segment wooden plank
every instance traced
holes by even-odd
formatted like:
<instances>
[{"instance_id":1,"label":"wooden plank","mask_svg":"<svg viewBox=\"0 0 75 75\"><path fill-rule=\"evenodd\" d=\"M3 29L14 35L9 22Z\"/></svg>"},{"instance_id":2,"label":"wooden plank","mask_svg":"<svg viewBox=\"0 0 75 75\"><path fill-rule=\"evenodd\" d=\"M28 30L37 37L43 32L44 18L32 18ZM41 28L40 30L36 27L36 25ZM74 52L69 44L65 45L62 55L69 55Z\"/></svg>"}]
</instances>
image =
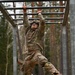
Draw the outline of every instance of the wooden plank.
<instances>
[{"instance_id":1,"label":"wooden plank","mask_svg":"<svg viewBox=\"0 0 75 75\"><path fill-rule=\"evenodd\" d=\"M11 16L9 16L9 14L7 10L5 10L5 8L3 4L1 2L0 4L0 10L9 22L10 22L13 27L17 26L16 25L13 20Z\"/></svg>"},{"instance_id":2,"label":"wooden plank","mask_svg":"<svg viewBox=\"0 0 75 75\"><path fill-rule=\"evenodd\" d=\"M47 22L44 24L59 24L59 25L63 23L61 22ZM23 25L23 23L17 23L19 24L15 24L18 25Z\"/></svg>"},{"instance_id":3,"label":"wooden plank","mask_svg":"<svg viewBox=\"0 0 75 75\"><path fill-rule=\"evenodd\" d=\"M70 40L71 40L71 67L70 67L72 71L72 74L71 75L75 75L75 0L70 0L70 35L71 37L70 37L71 39ZM70 74L69 75L70 75Z\"/></svg>"},{"instance_id":4,"label":"wooden plank","mask_svg":"<svg viewBox=\"0 0 75 75\"><path fill-rule=\"evenodd\" d=\"M42 15L63 15L65 13L63 12L49 12L45 13L42 13ZM17 14L9 14L9 16L19 15L23 15L23 13L19 14L15 13ZM38 15L38 13L27 13L27 15ZM1 15L0 14L0 16L1 16Z\"/></svg>"},{"instance_id":5,"label":"wooden plank","mask_svg":"<svg viewBox=\"0 0 75 75\"><path fill-rule=\"evenodd\" d=\"M66 7L64 15L63 25L62 23L63 26L66 25L66 24L68 20L69 8L69 1L67 1Z\"/></svg>"},{"instance_id":6,"label":"wooden plank","mask_svg":"<svg viewBox=\"0 0 75 75\"><path fill-rule=\"evenodd\" d=\"M28 7L25 9L48 9L57 8L62 9L60 8L65 8L65 6L54 6L48 7L44 7L38 6L40 7ZM14 8L15 7L11 8L9 7L8 9L8 7L4 9L9 10L14 10L12 9L19 10L23 10L23 8L22 7L18 7Z\"/></svg>"},{"instance_id":7,"label":"wooden plank","mask_svg":"<svg viewBox=\"0 0 75 75\"><path fill-rule=\"evenodd\" d=\"M45 18L45 20L63 20L65 18L61 17L56 17L52 18ZM29 20L39 20L39 18L29 18ZM14 19L12 20L17 21L21 20L22 22L23 18L19 19Z\"/></svg>"},{"instance_id":8,"label":"wooden plank","mask_svg":"<svg viewBox=\"0 0 75 75\"><path fill-rule=\"evenodd\" d=\"M18 75L17 72L17 64L18 66L17 61L17 40L16 36L17 38L16 32L17 28L15 27L13 27L13 75Z\"/></svg>"},{"instance_id":9,"label":"wooden plank","mask_svg":"<svg viewBox=\"0 0 75 75\"><path fill-rule=\"evenodd\" d=\"M62 54L63 60L62 58L63 62L62 61L63 68L63 75L67 75L67 40L66 33L67 35L66 30L66 26L62 26L62 33L61 31L62 37Z\"/></svg>"},{"instance_id":10,"label":"wooden plank","mask_svg":"<svg viewBox=\"0 0 75 75\"><path fill-rule=\"evenodd\" d=\"M0 2L31 2L42 1L68 1L66 0L0 0Z\"/></svg>"}]
</instances>

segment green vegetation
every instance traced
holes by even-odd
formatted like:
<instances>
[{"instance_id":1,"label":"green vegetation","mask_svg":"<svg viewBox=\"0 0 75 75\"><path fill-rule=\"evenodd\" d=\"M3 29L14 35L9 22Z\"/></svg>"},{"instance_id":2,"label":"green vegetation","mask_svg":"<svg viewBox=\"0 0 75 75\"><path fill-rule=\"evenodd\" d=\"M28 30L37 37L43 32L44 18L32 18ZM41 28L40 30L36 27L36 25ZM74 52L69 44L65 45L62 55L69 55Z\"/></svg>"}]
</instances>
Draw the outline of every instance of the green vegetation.
<instances>
[{"instance_id":1,"label":"green vegetation","mask_svg":"<svg viewBox=\"0 0 75 75\"><path fill-rule=\"evenodd\" d=\"M1 16L3 17L0 17L0 75L13 75L12 72L12 33L11 28L8 22L5 18L6 17Z\"/></svg>"}]
</instances>

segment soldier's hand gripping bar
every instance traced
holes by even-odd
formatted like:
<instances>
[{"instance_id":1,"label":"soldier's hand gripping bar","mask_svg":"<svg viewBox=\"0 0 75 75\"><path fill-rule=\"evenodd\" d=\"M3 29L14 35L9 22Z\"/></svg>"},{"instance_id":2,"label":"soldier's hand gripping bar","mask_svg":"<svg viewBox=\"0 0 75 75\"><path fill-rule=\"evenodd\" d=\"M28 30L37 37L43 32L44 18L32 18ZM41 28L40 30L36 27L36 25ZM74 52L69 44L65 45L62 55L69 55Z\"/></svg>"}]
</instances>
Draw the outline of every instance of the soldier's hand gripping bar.
<instances>
[{"instance_id":1,"label":"soldier's hand gripping bar","mask_svg":"<svg viewBox=\"0 0 75 75\"><path fill-rule=\"evenodd\" d=\"M26 13L27 8L24 4L23 8L23 12Z\"/></svg>"}]
</instances>

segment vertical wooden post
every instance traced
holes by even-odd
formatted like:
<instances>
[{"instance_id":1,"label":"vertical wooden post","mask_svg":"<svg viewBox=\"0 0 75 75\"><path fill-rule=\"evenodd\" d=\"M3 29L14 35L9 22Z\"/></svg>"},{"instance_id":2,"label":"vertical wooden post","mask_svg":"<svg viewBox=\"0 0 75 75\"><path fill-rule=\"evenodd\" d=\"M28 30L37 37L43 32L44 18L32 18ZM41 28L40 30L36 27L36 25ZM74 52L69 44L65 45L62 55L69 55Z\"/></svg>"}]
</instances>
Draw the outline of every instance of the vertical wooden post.
<instances>
[{"instance_id":1,"label":"vertical wooden post","mask_svg":"<svg viewBox=\"0 0 75 75\"><path fill-rule=\"evenodd\" d=\"M23 60L22 53L21 45L20 40L18 29L18 26L16 26L16 37L17 39L16 40L18 43L17 47L18 45L19 48L19 52L20 56L19 58L17 54L17 61L18 59L18 58L22 60ZM13 3L13 7L16 8L16 6L14 2ZM20 71L19 74L22 75L23 75L22 71ZM14 8L14 14L16 14L16 10ZM16 15L13 17L16 19ZM18 21L14 21L16 22Z\"/></svg>"},{"instance_id":2,"label":"vertical wooden post","mask_svg":"<svg viewBox=\"0 0 75 75\"><path fill-rule=\"evenodd\" d=\"M18 26L16 26L17 28L17 37L19 49L20 59L23 60L22 53L21 45L20 40L18 28ZM16 8L16 6L14 2L13 3L13 7ZM16 14L16 10L14 8L14 14ZM16 19L16 15L13 17ZM16 22L18 21L14 21Z\"/></svg>"},{"instance_id":3,"label":"vertical wooden post","mask_svg":"<svg viewBox=\"0 0 75 75\"><path fill-rule=\"evenodd\" d=\"M75 0L70 0L70 25L71 37L71 58L72 70L72 75L75 75Z\"/></svg>"},{"instance_id":4,"label":"vertical wooden post","mask_svg":"<svg viewBox=\"0 0 75 75\"><path fill-rule=\"evenodd\" d=\"M17 41L16 36L17 38L16 30L17 32L17 27L13 27L13 75L17 75ZM13 4L13 8L15 6L14 2ZM15 14L15 9L14 12Z\"/></svg>"},{"instance_id":5,"label":"vertical wooden post","mask_svg":"<svg viewBox=\"0 0 75 75\"><path fill-rule=\"evenodd\" d=\"M62 60L63 68L63 75L67 75L67 48L66 44L67 40L66 35L66 26L62 26L62 54L63 60L62 58L63 62Z\"/></svg>"},{"instance_id":6,"label":"vertical wooden post","mask_svg":"<svg viewBox=\"0 0 75 75\"><path fill-rule=\"evenodd\" d=\"M68 45L67 42L68 37L66 36L67 34L66 30L67 32L66 27L66 26L68 22L68 18L69 8L69 1L64 2L67 4L66 5L65 11L64 18L62 26L62 54L63 60L62 58L63 62L63 75L68 75L68 67L67 62L68 64L67 59L68 57L67 54L68 53L67 50L68 52L67 48L68 50L67 45ZM66 3L66 2L67 2L68 3Z\"/></svg>"},{"instance_id":7,"label":"vertical wooden post","mask_svg":"<svg viewBox=\"0 0 75 75\"><path fill-rule=\"evenodd\" d=\"M66 27L66 31L67 35L66 33L67 41L67 74L69 75L73 74L72 73L71 67L72 69L71 64L71 47L70 34L70 27L68 21Z\"/></svg>"},{"instance_id":8,"label":"vertical wooden post","mask_svg":"<svg viewBox=\"0 0 75 75\"><path fill-rule=\"evenodd\" d=\"M17 28L15 27L13 27L13 75L17 75L17 47L16 36L16 32Z\"/></svg>"}]
</instances>

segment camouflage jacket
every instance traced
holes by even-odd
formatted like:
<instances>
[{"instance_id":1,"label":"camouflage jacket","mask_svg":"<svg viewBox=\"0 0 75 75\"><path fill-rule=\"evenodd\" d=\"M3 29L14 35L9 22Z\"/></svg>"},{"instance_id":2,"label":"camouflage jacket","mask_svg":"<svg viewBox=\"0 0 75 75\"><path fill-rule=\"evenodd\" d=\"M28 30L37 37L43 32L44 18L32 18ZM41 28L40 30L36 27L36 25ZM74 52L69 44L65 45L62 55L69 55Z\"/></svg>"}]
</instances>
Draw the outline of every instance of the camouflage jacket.
<instances>
[{"instance_id":1,"label":"camouflage jacket","mask_svg":"<svg viewBox=\"0 0 75 75\"><path fill-rule=\"evenodd\" d=\"M41 13L39 13L38 16L40 20L39 24L39 28L35 30L31 30L33 29L29 28L30 26L29 21L26 14L24 14L24 27L25 31L26 43L28 50L29 51L39 50L43 50L44 45L43 47L44 43L43 42L44 31L45 25L45 21Z\"/></svg>"}]
</instances>

